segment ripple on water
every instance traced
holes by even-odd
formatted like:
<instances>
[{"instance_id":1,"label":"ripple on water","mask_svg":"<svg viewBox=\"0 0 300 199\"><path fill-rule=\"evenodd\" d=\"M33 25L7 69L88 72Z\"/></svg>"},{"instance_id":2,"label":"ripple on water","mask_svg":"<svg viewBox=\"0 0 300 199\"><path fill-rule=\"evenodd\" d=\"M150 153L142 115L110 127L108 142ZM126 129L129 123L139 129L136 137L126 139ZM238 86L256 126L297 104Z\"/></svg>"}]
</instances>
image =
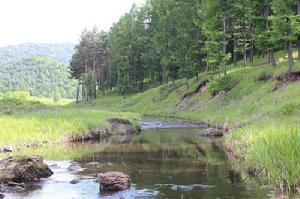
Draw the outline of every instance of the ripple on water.
<instances>
[{"instance_id":1,"label":"ripple on water","mask_svg":"<svg viewBox=\"0 0 300 199\"><path fill-rule=\"evenodd\" d=\"M15 192L11 190L7 192L5 198L14 199L54 199L82 199L86 198L91 199L96 199L100 198L106 199L127 198L125 199L136 198L154 198L159 195L159 192L154 190L146 189L137 190L134 184L131 189L110 195L103 195L99 193L99 185L92 176L83 176L83 180L76 184L71 184L70 181L79 177L76 173L68 171L68 167L71 165L72 161L45 161L51 168L54 173L49 179L45 179L41 181L37 184L33 184L27 187L25 191L20 193Z\"/></svg>"}]
</instances>

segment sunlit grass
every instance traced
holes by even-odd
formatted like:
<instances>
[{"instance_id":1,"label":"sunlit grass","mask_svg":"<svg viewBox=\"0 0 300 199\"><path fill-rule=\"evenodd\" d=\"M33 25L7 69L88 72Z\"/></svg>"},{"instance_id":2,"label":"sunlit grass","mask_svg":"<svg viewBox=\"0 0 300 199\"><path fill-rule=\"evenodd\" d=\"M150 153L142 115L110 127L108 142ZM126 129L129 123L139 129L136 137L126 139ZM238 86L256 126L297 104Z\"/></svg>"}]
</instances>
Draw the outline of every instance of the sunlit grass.
<instances>
[{"instance_id":1,"label":"sunlit grass","mask_svg":"<svg viewBox=\"0 0 300 199\"><path fill-rule=\"evenodd\" d=\"M234 131L224 142L229 145L236 140L238 140L240 144L236 145L236 150L240 156L244 157L246 159L243 163L245 169L254 170L256 174L263 183L276 185L279 188L295 189L299 185L300 179L300 129L299 125L285 123L283 124L274 124L270 123L269 125L262 124L257 126L252 125L244 129Z\"/></svg>"},{"instance_id":2,"label":"sunlit grass","mask_svg":"<svg viewBox=\"0 0 300 199\"><path fill-rule=\"evenodd\" d=\"M287 71L287 54L283 50L275 53L278 65L275 67L268 65L266 56L255 57L252 67L248 61L247 67L243 67L242 61L238 62L238 67L228 66L228 75L238 79L239 80L232 90L224 95L213 98L207 90L202 93L198 93L186 100L182 101L182 96L187 93L195 90L199 83L207 77L205 74L200 75L198 79L194 78L189 81L189 85L187 86L184 79L176 81L176 87L171 84L161 86L133 96L125 98L118 96L102 96L94 103L93 108L129 111L149 115L171 115L187 119L205 121L212 123L222 124L227 121L234 129L232 134L225 138L225 144L236 143L233 147L237 154L245 159L245 168L257 171L258 176L262 183L275 185L279 188L283 187L290 188L294 186L298 186L300 182L300 140L299 136L300 128L300 81L293 82L285 86L278 90L274 91L275 86L279 82L274 78ZM264 73L272 74L272 79L265 81L258 81L258 77ZM294 71L300 71L300 65L295 59ZM216 74L209 76L211 82L220 77ZM247 125L237 130L237 127ZM296 51L293 56L296 58ZM83 104L80 106L87 106Z\"/></svg>"},{"instance_id":3,"label":"sunlit grass","mask_svg":"<svg viewBox=\"0 0 300 199\"><path fill-rule=\"evenodd\" d=\"M83 134L89 131L89 129L96 128L108 128L109 130L110 124L106 121L110 118L117 117L133 120L137 120L140 116L138 114L130 113L114 112L97 110L93 110L57 108L48 109L32 112L22 112L9 115L0 115L0 144L1 146L9 144L20 145L29 141L40 142L59 142L75 134Z\"/></svg>"}]
</instances>

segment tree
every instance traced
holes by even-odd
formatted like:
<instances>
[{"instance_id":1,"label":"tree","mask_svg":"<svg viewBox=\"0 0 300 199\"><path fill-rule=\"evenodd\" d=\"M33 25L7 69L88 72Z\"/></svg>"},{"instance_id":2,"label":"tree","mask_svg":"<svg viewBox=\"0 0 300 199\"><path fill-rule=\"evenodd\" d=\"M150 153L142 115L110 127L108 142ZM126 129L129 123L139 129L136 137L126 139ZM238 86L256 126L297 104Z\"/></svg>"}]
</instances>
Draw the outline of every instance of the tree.
<instances>
[{"instance_id":1,"label":"tree","mask_svg":"<svg viewBox=\"0 0 300 199\"><path fill-rule=\"evenodd\" d=\"M297 32L293 30L293 24L296 22L295 17L297 14L296 9L297 11L297 2L293 0L284 0L286 1L278 0L273 0L271 6L272 4L272 9L274 13L274 16L272 16L273 27L272 36L272 40L274 44L278 46L282 46L287 45L288 51L288 73L292 73L294 63L293 58L293 42L296 41L298 35L296 34Z\"/></svg>"},{"instance_id":2,"label":"tree","mask_svg":"<svg viewBox=\"0 0 300 199\"><path fill-rule=\"evenodd\" d=\"M226 66L231 57L231 53L227 52L227 47L230 39L229 26L228 19L229 21L229 9L231 5L229 0L220 0L214 1L208 0L204 0L202 6L202 13L204 17L203 28L203 32L206 37L206 40L204 50L206 53L206 62L210 65L216 67L220 66L219 70L223 70L225 75L227 71Z\"/></svg>"}]
</instances>

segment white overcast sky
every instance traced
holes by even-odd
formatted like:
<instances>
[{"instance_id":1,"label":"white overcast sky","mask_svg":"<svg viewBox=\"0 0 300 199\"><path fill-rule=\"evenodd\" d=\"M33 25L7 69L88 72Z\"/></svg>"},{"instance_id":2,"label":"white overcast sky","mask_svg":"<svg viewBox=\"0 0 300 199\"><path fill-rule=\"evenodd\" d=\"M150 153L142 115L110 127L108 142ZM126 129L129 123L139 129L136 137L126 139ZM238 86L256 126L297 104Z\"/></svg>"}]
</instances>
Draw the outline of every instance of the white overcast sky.
<instances>
[{"instance_id":1,"label":"white overcast sky","mask_svg":"<svg viewBox=\"0 0 300 199\"><path fill-rule=\"evenodd\" d=\"M82 30L86 27L90 29L94 26L96 26L100 29L108 30L114 22L115 22L125 13L129 11L133 3L137 3L139 5L145 2L145 0L0 0L0 46L20 44L29 42L50 43L73 42L77 42Z\"/></svg>"}]
</instances>

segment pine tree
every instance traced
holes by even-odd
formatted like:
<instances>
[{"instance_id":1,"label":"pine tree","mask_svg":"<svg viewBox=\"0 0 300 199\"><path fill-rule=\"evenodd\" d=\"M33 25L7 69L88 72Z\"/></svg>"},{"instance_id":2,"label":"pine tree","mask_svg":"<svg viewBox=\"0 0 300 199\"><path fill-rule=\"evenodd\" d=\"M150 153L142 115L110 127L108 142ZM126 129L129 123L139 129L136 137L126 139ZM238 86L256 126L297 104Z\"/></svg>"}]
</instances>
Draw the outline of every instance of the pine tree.
<instances>
[{"instance_id":1,"label":"pine tree","mask_svg":"<svg viewBox=\"0 0 300 199\"><path fill-rule=\"evenodd\" d=\"M273 27L272 36L273 43L278 46L282 46L287 45L288 51L288 73L292 73L294 63L293 58L293 42L296 41L298 35L294 32L293 31L293 24L295 21L295 17L297 14L297 2L293 0L284 0L286 1L278 0L273 0L272 5L272 9L274 13L274 16L272 16Z\"/></svg>"}]
</instances>

